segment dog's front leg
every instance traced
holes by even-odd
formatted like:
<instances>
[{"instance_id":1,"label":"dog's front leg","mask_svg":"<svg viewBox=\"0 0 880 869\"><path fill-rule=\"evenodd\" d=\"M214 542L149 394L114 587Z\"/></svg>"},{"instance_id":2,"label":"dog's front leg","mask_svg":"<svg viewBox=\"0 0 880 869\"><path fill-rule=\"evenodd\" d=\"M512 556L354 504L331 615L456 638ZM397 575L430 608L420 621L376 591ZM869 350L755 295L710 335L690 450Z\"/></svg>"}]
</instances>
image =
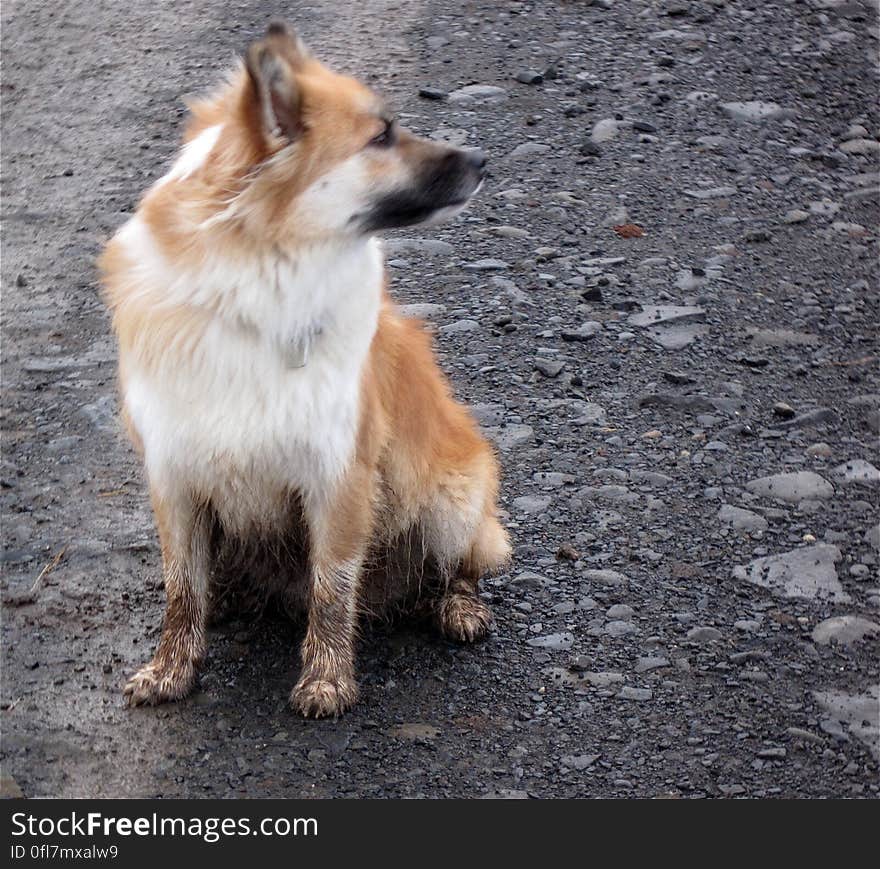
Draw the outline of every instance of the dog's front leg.
<instances>
[{"instance_id":1,"label":"dog's front leg","mask_svg":"<svg viewBox=\"0 0 880 869\"><path fill-rule=\"evenodd\" d=\"M154 488L151 495L161 543L166 597L166 607L161 637L154 657L129 680L123 691L130 705L156 704L185 697L195 684L197 669L205 654L210 562L210 540L207 510L182 493L161 494Z\"/></svg>"},{"instance_id":2,"label":"dog's front leg","mask_svg":"<svg viewBox=\"0 0 880 869\"><path fill-rule=\"evenodd\" d=\"M372 504L369 474L363 470L354 470L334 497L321 499L321 504L305 508L310 538L310 578L308 624L306 636L302 646L302 672L291 696L292 707L307 717L336 717L353 705L357 697L354 660L360 578L372 528Z\"/></svg>"}]
</instances>

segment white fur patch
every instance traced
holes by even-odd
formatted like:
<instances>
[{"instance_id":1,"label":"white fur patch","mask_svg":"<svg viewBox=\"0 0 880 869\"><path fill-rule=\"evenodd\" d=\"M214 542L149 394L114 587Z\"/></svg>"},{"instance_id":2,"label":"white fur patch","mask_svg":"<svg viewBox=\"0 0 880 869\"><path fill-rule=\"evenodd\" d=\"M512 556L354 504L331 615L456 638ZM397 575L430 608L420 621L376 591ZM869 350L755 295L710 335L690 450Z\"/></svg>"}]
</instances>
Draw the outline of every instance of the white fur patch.
<instances>
[{"instance_id":1,"label":"white fur patch","mask_svg":"<svg viewBox=\"0 0 880 869\"><path fill-rule=\"evenodd\" d=\"M352 217L367 208L370 183L365 161L361 154L356 154L332 169L307 188L298 199L296 211L297 219L326 231L345 231Z\"/></svg>"},{"instance_id":2,"label":"white fur patch","mask_svg":"<svg viewBox=\"0 0 880 869\"><path fill-rule=\"evenodd\" d=\"M161 178L157 181L155 187L174 181L184 180L200 168L206 161L218 139L223 126L218 124L204 130L182 148L179 156L170 170Z\"/></svg>"},{"instance_id":3,"label":"white fur patch","mask_svg":"<svg viewBox=\"0 0 880 869\"><path fill-rule=\"evenodd\" d=\"M362 371L378 321L383 271L380 249L374 240L360 239L313 247L292 260L276 254L237 265L216 251L194 273L179 272L166 261L143 221L136 215L117 236L136 265L134 277L151 304L210 309L210 324L197 345L170 345L157 365L136 346L121 361L126 373L125 405L144 444L146 470L153 486L187 487L211 498L229 525L263 524L278 519L267 512L291 488L308 499L320 498L337 482L353 458L359 421L359 402ZM306 366L292 369L284 358L287 343L309 334L313 337Z\"/></svg>"}]
</instances>

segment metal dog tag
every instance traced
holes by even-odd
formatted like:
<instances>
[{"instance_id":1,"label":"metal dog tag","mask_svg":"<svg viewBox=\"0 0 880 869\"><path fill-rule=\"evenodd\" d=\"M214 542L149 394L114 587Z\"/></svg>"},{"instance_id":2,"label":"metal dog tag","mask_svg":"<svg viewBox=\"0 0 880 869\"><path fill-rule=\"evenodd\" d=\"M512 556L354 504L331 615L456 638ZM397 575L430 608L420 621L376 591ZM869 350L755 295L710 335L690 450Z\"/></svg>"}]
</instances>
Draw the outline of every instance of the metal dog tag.
<instances>
[{"instance_id":1,"label":"metal dog tag","mask_svg":"<svg viewBox=\"0 0 880 869\"><path fill-rule=\"evenodd\" d=\"M286 366L290 369L298 369L306 366L308 359L310 339L306 338L301 340L292 339L286 342L284 346L284 358Z\"/></svg>"}]
</instances>

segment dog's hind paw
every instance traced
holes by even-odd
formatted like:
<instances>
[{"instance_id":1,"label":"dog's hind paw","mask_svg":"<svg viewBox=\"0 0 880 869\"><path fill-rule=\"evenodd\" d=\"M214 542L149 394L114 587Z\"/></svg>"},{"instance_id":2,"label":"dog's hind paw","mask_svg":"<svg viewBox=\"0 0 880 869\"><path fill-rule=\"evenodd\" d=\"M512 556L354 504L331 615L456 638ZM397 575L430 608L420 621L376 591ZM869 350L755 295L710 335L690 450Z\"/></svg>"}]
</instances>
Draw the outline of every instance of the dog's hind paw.
<instances>
[{"instance_id":1,"label":"dog's hind paw","mask_svg":"<svg viewBox=\"0 0 880 869\"><path fill-rule=\"evenodd\" d=\"M451 593L442 598L437 607L437 620L441 631L446 637L459 642L474 642L484 637L488 631L492 621L491 611L485 603L473 594Z\"/></svg>"},{"instance_id":2,"label":"dog's hind paw","mask_svg":"<svg viewBox=\"0 0 880 869\"><path fill-rule=\"evenodd\" d=\"M155 705L180 699L189 694L195 683L195 668L191 665L175 668L158 664L154 661L141 668L126 684L123 691L128 706Z\"/></svg>"},{"instance_id":3,"label":"dog's hind paw","mask_svg":"<svg viewBox=\"0 0 880 869\"><path fill-rule=\"evenodd\" d=\"M355 703L357 698L357 685L352 677L342 677L327 679L304 677L297 684L291 693L290 702L293 709L305 717L315 718L338 717Z\"/></svg>"}]
</instances>

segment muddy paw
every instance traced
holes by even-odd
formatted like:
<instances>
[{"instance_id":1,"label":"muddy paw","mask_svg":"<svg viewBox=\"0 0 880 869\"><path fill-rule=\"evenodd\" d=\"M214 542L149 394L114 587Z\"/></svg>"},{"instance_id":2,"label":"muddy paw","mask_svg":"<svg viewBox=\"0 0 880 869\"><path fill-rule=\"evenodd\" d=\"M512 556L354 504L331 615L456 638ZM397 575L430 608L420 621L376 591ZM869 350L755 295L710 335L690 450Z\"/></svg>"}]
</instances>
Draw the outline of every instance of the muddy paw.
<instances>
[{"instance_id":1,"label":"muddy paw","mask_svg":"<svg viewBox=\"0 0 880 869\"><path fill-rule=\"evenodd\" d=\"M357 697L357 687L353 678L320 679L320 678L302 678L293 689L290 700L292 707L303 716L316 718L337 717L353 705Z\"/></svg>"},{"instance_id":2,"label":"muddy paw","mask_svg":"<svg viewBox=\"0 0 880 869\"><path fill-rule=\"evenodd\" d=\"M143 667L126 683L123 692L129 706L154 705L183 698L190 692L195 682L195 669L191 666L175 669L152 662Z\"/></svg>"},{"instance_id":3,"label":"muddy paw","mask_svg":"<svg viewBox=\"0 0 880 869\"><path fill-rule=\"evenodd\" d=\"M492 620L491 612L488 606L475 596L468 594L449 594L440 601L437 612L439 627L443 634L449 638L461 642L473 642L484 637L488 630Z\"/></svg>"}]
</instances>

